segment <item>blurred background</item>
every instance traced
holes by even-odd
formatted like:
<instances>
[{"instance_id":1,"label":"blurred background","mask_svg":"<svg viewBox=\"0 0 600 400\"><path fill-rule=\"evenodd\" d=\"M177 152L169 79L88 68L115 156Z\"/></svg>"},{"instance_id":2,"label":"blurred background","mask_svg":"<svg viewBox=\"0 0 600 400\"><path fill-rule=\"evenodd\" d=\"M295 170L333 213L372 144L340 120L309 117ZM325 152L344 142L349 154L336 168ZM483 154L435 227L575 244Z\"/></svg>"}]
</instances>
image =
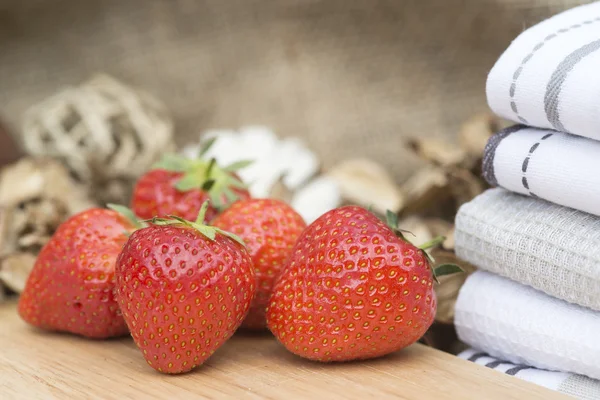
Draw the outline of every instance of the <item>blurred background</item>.
<instances>
[{"instance_id":1,"label":"blurred background","mask_svg":"<svg viewBox=\"0 0 600 400\"><path fill-rule=\"evenodd\" d=\"M487 110L483 91L487 72L512 39L525 28L554 13L587 1L559 0L290 0L270 1L248 0L154 0L85 2L73 0L0 0L0 115L13 134L18 136L24 110L67 85L78 84L100 71L130 84L142 88L163 101L176 122L175 139L180 145L209 128L233 128L250 124L267 125L280 135L304 137L326 167L350 156L377 157L399 182L407 178L419 159L400 145L399 137L453 137L461 123L473 114Z\"/></svg>"}]
</instances>

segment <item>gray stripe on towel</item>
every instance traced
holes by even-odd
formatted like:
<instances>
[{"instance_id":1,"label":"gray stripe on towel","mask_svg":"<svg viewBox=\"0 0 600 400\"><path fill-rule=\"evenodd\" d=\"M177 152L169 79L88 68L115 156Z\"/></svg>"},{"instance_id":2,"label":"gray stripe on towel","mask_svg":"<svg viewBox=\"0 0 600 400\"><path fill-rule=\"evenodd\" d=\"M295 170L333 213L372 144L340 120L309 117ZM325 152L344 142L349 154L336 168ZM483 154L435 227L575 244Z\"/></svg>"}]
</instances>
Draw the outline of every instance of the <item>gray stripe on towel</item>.
<instances>
[{"instance_id":1,"label":"gray stripe on towel","mask_svg":"<svg viewBox=\"0 0 600 400\"><path fill-rule=\"evenodd\" d=\"M547 118L550 124L557 130L571 133L566 130L560 120L559 110L560 94L564 83L568 75L574 68L581 61L587 56L600 49L600 40L596 40L574 51L565 58L556 68L547 85L544 101L544 105Z\"/></svg>"},{"instance_id":2,"label":"gray stripe on towel","mask_svg":"<svg viewBox=\"0 0 600 400\"><path fill-rule=\"evenodd\" d=\"M505 373L509 375L515 376L517 373L523 370L530 369L534 368L533 367L522 365L518 366L516 366L507 370Z\"/></svg>"},{"instance_id":3,"label":"gray stripe on towel","mask_svg":"<svg viewBox=\"0 0 600 400\"><path fill-rule=\"evenodd\" d=\"M488 357L488 354L481 352L479 352L474 354L468 358L468 361L474 362L478 360L480 358L484 357Z\"/></svg>"},{"instance_id":4,"label":"gray stripe on towel","mask_svg":"<svg viewBox=\"0 0 600 400\"><path fill-rule=\"evenodd\" d=\"M498 132L489 138L484 150L482 165L482 174L484 179L492 186L499 186L495 175L494 166L494 159L496 150L502 140L511 134L527 127L525 125L519 124L504 129Z\"/></svg>"}]
</instances>

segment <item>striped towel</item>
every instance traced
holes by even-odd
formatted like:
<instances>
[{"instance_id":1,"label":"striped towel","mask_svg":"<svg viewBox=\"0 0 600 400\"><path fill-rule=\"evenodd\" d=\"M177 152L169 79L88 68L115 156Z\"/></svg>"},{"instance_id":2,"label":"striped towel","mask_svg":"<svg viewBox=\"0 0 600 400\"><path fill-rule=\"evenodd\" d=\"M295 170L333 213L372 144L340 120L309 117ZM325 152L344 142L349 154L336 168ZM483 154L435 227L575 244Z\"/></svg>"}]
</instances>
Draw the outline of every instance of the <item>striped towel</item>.
<instances>
[{"instance_id":1,"label":"striped towel","mask_svg":"<svg viewBox=\"0 0 600 400\"><path fill-rule=\"evenodd\" d=\"M600 379L600 343L597 336L600 331L600 312L584 308L549 296L532 288L484 271L477 271L468 277L461 289L457 300L455 314L455 325L459 339L473 348L479 349L493 356L513 363L533 366L537 368L555 371L570 372L587 376L594 379Z\"/></svg>"},{"instance_id":2,"label":"striped towel","mask_svg":"<svg viewBox=\"0 0 600 400\"><path fill-rule=\"evenodd\" d=\"M572 133L595 139L600 139L600 75L597 70L600 63L600 1L587 5L577 7L557 15L538 24L521 33L501 56L492 69L488 77L486 89L489 106L498 115L513 121L527 125Z\"/></svg>"},{"instance_id":3,"label":"striped towel","mask_svg":"<svg viewBox=\"0 0 600 400\"><path fill-rule=\"evenodd\" d=\"M514 364L491 356L486 353L473 349L468 349L458 354L458 357L518 378L579 399L590 400L596 400L600 399L600 381L576 374L538 369L530 366Z\"/></svg>"},{"instance_id":4,"label":"striped towel","mask_svg":"<svg viewBox=\"0 0 600 400\"><path fill-rule=\"evenodd\" d=\"M520 194L537 197L565 206L596 215L600 215L600 142L570 134L518 125L504 130L491 137L484 152L483 175L490 185L499 186Z\"/></svg>"}]
</instances>

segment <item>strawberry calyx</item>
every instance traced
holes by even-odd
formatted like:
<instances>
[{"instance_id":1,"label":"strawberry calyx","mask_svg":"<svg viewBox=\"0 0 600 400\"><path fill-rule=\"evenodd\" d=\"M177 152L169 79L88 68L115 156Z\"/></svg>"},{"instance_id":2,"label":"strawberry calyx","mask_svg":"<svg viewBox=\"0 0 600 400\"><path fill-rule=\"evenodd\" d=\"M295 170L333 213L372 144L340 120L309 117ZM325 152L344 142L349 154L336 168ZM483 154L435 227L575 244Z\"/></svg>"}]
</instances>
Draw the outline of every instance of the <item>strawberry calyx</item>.
<instances>
[{"instance_id":1,"label":"strawberry calyx","mask_svg":"<svg viewBox=\"0 0 600 400\"><path fill-rule=\"evenodd\" d=\"M250 165L251 161L241 161L235 162L225 167L219 166L215 158L206 159L205 155L210 148L214 143L216 138L207 141L200 151L197 159L192 159L174 154L165 154L158 162L153 165L153 169L161 169L169 171L182 173L182 176L174 184L175 189L181 192L185 192L195 189L200 189L208 193L213 206L219 210L239 199L234 189L247 189L247 187L235 174L235 172Z\"/></svg>"},{"instance_id":2,"label":"strawberry calyx","mask_svg":"<svg viewBox=\"0 0 600 400\"><path fill-rule=\"evenodd\" d=\"M432 273L432 275L436 283L440 284L438 277L461 272L465 272L459 265L450 263L445 263L434 267L435 260L431 254L426 250L429 250L439 246L447 239L443 236L439 236L431 240L418 246L418 248L428 260L429 267ZM412 244L409 240L407 240L403 233L409 233L415 236L411 232L403 230L398 227L399 222L397 214L387 209L386 216L386 223L388 226L400 239Z\"/></svg>"},{"instance_id":3,"label":"strawberry calyx","mask_svg":"<svg viewBox=\"0 0 600 400\"><path fill-rule=\"evenodd\" d=\"M238 236L232 233L213 226L208 225L205 220L205 216L209 206L209 202L207 199L203 204L195 221L189 221L183 218L174 215L170 215L166 218L161 218L155 217L149 220L143 221L145 222L160 226L175 225L190 227L196 230L209 239L214 241L217 233L224 235L234 240L245 247L244 241Z\"/></svg>"}]
</instances>

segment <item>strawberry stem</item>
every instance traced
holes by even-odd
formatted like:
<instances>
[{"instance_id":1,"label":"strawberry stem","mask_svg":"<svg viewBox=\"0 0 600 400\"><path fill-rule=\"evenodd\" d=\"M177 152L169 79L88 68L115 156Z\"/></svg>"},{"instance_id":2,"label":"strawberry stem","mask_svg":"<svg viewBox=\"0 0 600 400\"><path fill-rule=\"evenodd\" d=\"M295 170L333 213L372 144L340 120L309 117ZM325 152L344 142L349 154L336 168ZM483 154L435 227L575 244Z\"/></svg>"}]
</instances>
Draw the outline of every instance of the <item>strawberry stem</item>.
<instances>
[{"instance_id":1,"label":"strawberry stem","mask_svg":"<svg viewBox=\"0 0 600 400\"><path fill-rule=\"evenodd\" d=\"M196 219L195 223L198 224L204 224L205 222L205 216L209 206L209 201L205 201L202 205L199 211L199 213Z\"/></svg>"},{"instance_id":2,"label":"strawberry stem","mask_svg":"<svg viewBox=\"0 0 600 400\"><path fill-rule=\"evenodd\" d=\"M425 243L418 246L421 250L428 250L432 248L436 247L442 244L446 239L447 238L443 236L439 236Z\"/></svg>"}]
</instances>

